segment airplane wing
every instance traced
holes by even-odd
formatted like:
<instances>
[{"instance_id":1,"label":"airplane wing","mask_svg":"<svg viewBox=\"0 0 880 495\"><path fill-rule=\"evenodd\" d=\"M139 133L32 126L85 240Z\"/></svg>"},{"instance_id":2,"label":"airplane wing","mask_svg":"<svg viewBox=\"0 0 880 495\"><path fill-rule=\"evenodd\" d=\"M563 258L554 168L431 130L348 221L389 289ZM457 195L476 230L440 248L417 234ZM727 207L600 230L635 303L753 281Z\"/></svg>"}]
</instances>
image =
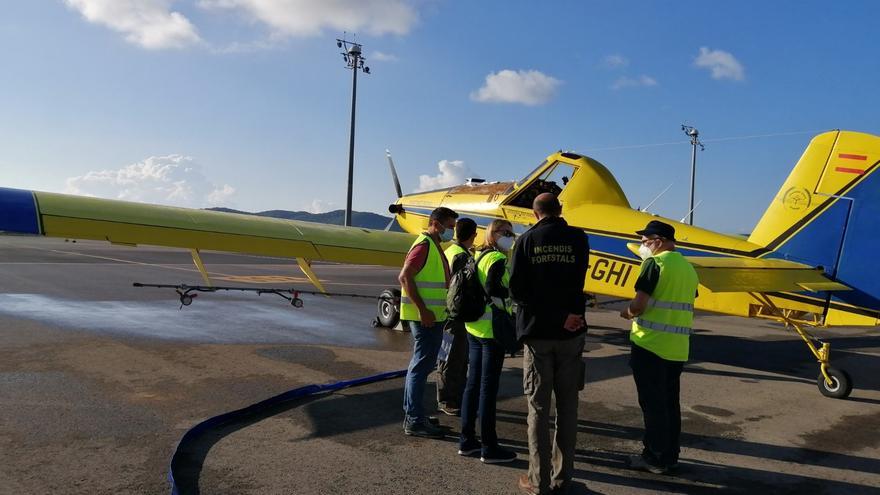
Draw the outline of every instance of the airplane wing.
<instances>
[{"instance_id":1,"label":"airplane wing","mask_svg":"<svg viewBox=\"0 0 880 495\"><path fill-rule=\"evenodd\" d=\"M688 256L687 260L692 263L699 276L700 284L715 292L782 292L819 291L837 291L852 290L847 286L827 278L822 269L803 264L780 259L736 258L706 257Z\"/></svg>"},{"instance_id":2,"label":"airplane wing","mask_svg":"<svg viewBox=\"0 0 880 495\"><path fill-rule=\"evenodd\" d=\"M105 240L115 244L134 245L138 244L295 258L312 261L319 260L347 263L400 266L415 236L408 234L203 210L172 207L34 191L0 188L0 231L81 239Z\"/></svg>"}]
</instances>

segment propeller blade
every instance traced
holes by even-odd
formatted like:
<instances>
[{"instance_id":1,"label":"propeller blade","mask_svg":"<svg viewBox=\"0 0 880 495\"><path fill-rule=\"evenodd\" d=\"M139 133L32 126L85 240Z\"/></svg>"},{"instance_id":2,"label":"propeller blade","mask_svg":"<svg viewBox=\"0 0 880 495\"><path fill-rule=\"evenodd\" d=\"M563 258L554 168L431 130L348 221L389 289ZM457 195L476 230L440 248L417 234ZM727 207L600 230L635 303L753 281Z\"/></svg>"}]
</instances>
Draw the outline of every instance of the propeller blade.
<instances>
[{"instance_id":1,"label":"propeller blade","mask_svg":"<svg viewBox=\"0 0 880 495\"><path fill-rule=\"evenodd\" d=\"M386 148L386 155L395 187L398 199L403 196L401 187L397 173L392 159L390 150Z\"/></svg>"},{"instance_id":2,"label":"propeller blade","mask_svg":"<svg viewBox=\"0 0 880 495\"><path fill-rule=\"evenodd\" d=\"M396 220L396 216L394 217L392 217L391 221L388 223L384 230L386 231L390 231Z\"/></svg>"}]
</instances>

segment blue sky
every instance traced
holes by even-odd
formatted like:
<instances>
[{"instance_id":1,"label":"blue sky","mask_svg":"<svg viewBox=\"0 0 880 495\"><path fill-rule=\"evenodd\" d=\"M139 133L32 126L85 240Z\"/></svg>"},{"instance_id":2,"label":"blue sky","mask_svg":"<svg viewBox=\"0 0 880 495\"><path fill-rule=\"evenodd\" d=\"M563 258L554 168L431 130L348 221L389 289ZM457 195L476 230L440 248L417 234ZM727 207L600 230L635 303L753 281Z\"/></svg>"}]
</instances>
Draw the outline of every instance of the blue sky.
<instances>
[{"instance_id":1,"label":"blue sky","mask_svg":"<svg viewBox=\"0 0 880 495\"><path fill-rule=\"evenodd\" d=\"M875 33L880 4L868 1L654 2L383 0L138 0L63 0L39 2L7 2L0 26L0 185L198 207L220 205L249 210L282 209L322 211L344 207L351 81L334 39L356 31L372 73L359 76L354 208L382 212L394 195L383 152L390 146L406 192L476 176L499 180L516 179L557 149L572 149L596 158L613 171L634 207L646 204L672 182L673 186L651 209L656 213L678 219L686 214L691 152L679 124L698 126L707 147L698 157L696 224L728 232L749 232L814 134L834 127L880 134L876 81L880 79L880 46ZM755 135L770 137L712 142L716 139Z\"/></svg>"}]
</instances>

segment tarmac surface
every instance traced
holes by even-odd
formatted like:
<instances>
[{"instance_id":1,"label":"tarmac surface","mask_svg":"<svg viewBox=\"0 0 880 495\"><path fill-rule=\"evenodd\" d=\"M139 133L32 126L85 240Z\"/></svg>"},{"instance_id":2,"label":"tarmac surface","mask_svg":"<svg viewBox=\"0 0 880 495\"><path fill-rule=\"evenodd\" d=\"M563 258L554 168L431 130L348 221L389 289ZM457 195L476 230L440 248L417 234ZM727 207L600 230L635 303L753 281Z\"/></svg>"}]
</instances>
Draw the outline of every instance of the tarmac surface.
<instances>
[{"instance_id":1,"label":"tarmac surface","mask_svg":"<svg viewBox=\"0 0 880 495\"><path fill-rule=\"evenodd\" d=\"M115 247L107 244L0 235L0 493L168 493L169 460L184 432L204 419L254 403L299 386L356 378L407 367L411 343L409 334L371 326L376 300L303 296L305 307L297 310L277 296L236 293L203 294L182 310L172 289L132 288L131 282L202 284L187 250ZM816 387L817 365L801 341L774 323L700 314L682 382L683 429L680 473L669 477L626 469L625 455L640 451L641 416L628 366L627 323L610 307L588 313L587 387L581 392L576 481L569 493L880 493L880 328L819 330L832 345L833 364L850 372L856 386L849 401L823 398ZM456 455L458 418L440 416L449 433L445 440L415 439L402 434L401 378L283 405L260 415L211 432L187 448L189 464L178 481L185 492L208 494L515 494L515 478L526 471L527 452L521 357L506 360L499 399L498 433L503 443L520 453L516 463L490 466ZM291 260L203 253L204 261L217 285L311 288ZM330 291L374 295L396 283L396 269L325 264L314 269ZM430 382L426 404L435 391Z\"/></svg>"}]
</instances>

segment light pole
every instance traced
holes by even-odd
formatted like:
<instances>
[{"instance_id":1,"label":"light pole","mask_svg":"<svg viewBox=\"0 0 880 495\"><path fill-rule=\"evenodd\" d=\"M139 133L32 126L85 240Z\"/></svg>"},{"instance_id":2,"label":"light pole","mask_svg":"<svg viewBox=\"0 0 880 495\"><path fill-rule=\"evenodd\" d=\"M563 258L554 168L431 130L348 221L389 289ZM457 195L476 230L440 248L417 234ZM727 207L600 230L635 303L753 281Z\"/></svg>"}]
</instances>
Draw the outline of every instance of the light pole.
<instances>
[{"instance_id":1,"label":"light pole","mask_svg":"<svg viewBox=\"0 0 880 495\"><path fill-rule=\"evenodd\" d=\"M348 68L352 70L353 75L350 132L349 163L348 167L347 190L347 197L344 221L344 226L351 226L352 218L352 199L353 177L354 151L357 78L358 71L362 69L365 74L370 74L370 68L364 65L365 61L362 55L362 45L354 42L349 42L344 39L337 39L337 48L343 48L342 54Z\"/></svg>"},{"instance_id":2,"label":"light pole","mask_svg":"<svg viewBox=\"0 0 880 495\"><path fill-rule=\"evenodd\" d=\"M690 195L689 208L687 218L687 222L689 225L693 225L693 212L695 208L694 203L695 178L696 164L696 149L699 144L701 150L704 150L704 146L699 140L699 131L695 128L691 126L682 125L681 129L691 138L692 150L691 177L690 186Z\"/></svg>"}]
</instances>

